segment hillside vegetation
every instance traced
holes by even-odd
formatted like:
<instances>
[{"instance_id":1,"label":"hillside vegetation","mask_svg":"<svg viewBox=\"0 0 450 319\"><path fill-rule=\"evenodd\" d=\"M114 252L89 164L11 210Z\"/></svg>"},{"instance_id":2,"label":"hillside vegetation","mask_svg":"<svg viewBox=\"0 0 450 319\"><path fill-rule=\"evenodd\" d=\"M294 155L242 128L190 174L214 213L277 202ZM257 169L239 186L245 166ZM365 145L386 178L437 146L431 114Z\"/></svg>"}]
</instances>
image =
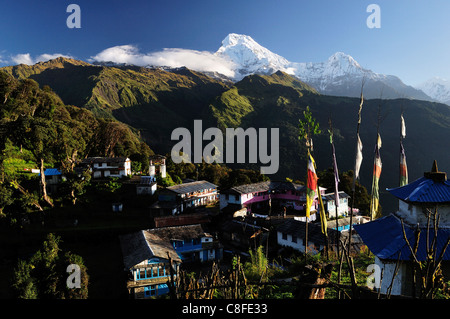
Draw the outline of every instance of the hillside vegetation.
<instances>
[{"instance_id":1,"label":"hillside vegetation","mask_svg":"<svg viewBox=\"0 0 450 319\"><path fill-rule=\"evenodd\" d=\"M278 173L269 177L283 180L287 177L297 180L303 180L306 172L305 147L298 139L298 122L308 105L318 122L323 133L314 138L314 155L319 170L325 170L331 166L331 148L328 135L329 119L332 119L335 140L337 160L340 171L353 170L356 144L356 128L360 99L354 98L322 95L298 79L282 72L277 72L271 75L251 75L234 84L225 83L198 72L183 68L170 71L130 66L97 66L70 59L60 58L33 66L20 65L3 69L17 78L30 78L38 82L41 87L48 84L66 104L72 104L92 111L93 115L106 119L116 119L139 132L148 145L157 153L168 154L176 141L171 141L171 133L175 128L186 127L192 131L194 118L203 120L203 130L209 127L218 127L223 130L227 127L279 128L280 166ZM364 101L360 134L363 145L363 160L361 170L361 183L369 189L372 181L373 154L376 137L379 109L381 116L379 129L382 141L381 155L383 166L380 182L381 200L393 201L384 190L398 185L400 115L403 111L407 129L407 135L404 141L409 171L410 180L415 180L431 168L433 160L437 160L440 170L450 171L448 156L450 125L450 106L426 101L405 99L373 99ZM234 165L234 168L259 169L258 165Z\"/></svg>"}]
</instances>

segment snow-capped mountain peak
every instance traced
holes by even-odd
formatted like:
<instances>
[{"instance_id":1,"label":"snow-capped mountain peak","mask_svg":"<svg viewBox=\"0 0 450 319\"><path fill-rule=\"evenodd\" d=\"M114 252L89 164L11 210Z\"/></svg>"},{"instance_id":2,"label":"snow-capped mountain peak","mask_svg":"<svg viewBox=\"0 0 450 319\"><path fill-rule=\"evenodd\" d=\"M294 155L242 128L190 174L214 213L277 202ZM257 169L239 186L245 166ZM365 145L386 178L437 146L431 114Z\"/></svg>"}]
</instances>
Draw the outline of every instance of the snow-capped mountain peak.
<instances>
[{"instance_id":1,"label":"snow-capped mountain peak","mask_svg":"<svg viewBox=\"0 0 450 319\"><path fill-rule=\"evenodd\" d=\"M343 52L336 52L323 62L296 62L290 61L262 46L249 36L230 32L224 39L220 48L214 54L219 57L229 60L234 66L233 72L236 76L231 80L238 81L250 74L271 74L277 71L282 71L294 76L318 90L321 94L348 96L359 96L362 82L365 81L364 89L368 98L379 98L382 91L384 98L409 97L430 100L429 96L417 89L406 85L396 76L379 74L363 67L351 56Z\"/></svg>"},{"instance_id":2,"label":"snow-capped mountain peak","mask_svg":"<svg viewBox=\"0 0 450 319\"><path fill-rule=\"evenodd\" d=\"M302 63L292 62L260 45L250 36L233 33L231 33L224 38L221 46L215 54L222 57L229 59L234 63L236 76L235 80L239 80L247 75L256 73L269 74L279 70L298 77L306 82L315 80L319 78L326 78L328 83L331 79L348 75L359 76L368 71L362 68L353 57L342 52L337 52L331 56L327 61L319 63ZM320 86L323 86L323 82Z\"/></svg>"},{"instance_id":3,"label":"snow-capped mountain peak","mask_svg":"<svg viewBox=\"0 0 450 319\"><path fill-rule=\"evenodd\" d=\"M286 67L290 62L281 56L274 53L259 44L252 38L250 36L231 33L222 41L222 45L215 54L219 56L228 58L236 65L236 79L238 80L250 74L257 73L271 73L280 70L287 71Z\"/></svg>"},{"instance_id":4,"label":"snow-capped mountain peak","mask_svg":"<svg viewBox=\"0 0 450 319\"><path fill-rule=\"evenodd\" d=\"M339 69L348 70L352 69L357 70L361 70L362 68L356 60L352 57L342 52L337 52L331 56L330 57L327 61L326 63L328 67L339 68Z\"/></svg>"},{"instance_id":5,"label":"snow-capped mountain peak","mask_svg":"<svg viewBox=\"0 0 450 319\"><path fill-rule=\"evenodd\" d=\"M434 99L439 102L450 104L450 81L439 77L434 77L420 84L416 88L421 90Z\"/></svg>"}]
</instances>

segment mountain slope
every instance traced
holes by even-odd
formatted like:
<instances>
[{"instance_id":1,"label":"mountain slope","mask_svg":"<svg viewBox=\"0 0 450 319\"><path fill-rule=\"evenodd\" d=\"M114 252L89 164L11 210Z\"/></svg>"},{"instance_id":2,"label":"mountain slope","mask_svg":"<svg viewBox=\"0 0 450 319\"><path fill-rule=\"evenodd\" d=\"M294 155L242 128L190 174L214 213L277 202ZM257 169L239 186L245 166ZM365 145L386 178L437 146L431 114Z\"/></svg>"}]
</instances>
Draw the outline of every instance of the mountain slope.
<instances>
[{"instance_id":1,"label":"mountain slope","mask_svg":"<svg viewBox=\"0 0 450 319\"><path fill-rule=\"evenodd\" d=\"M33 66L20 65L2 69L19 78L28 77L38 82L41 86L48 85L61 97L65 104L70 104L85 108L91 111L99 117L116 119L139 130L148 144L162 152L169 151L166 137L170 137L172 130L177 127L188 127L196 115L202 113L212 99L226 90L228 86L222 81L215 80L203 74L184 68L173 69L169 71L126 65L117 67L93 65L67 58L60 58L43 63L39 63Z\"/></svg>"},{"instance_id":2,"label":"mountain slope","mask_svg":"<svg viewBox=\"0 0 450 319\"><path fill-rule=\"evenodd\" d=\"M63 162L67 160L81 159L87 156L145 156L153 153L148 145L144 143L135 130L124 124L112 119L100 119L88 110L65 104L49 87L40 88L36 81L29 79L19 80L0 70L0 121L2 125L2 144L7 137L20 146L27 148L35 154L40 153L46 162L58 166Z\"/></svg>"},{"instance_id":3,"label":"mountain slope","mask_svg":"<svg viewBox=\"0 0 450 319\"><path fill-rule=\"evenodd\" d=\"M226 127L259 128L279 128L279 150L280 170L273 178L283 179L287 177L304 180L306 169L306 151L304 143L298 140L298 121L303 118L303 111L309 106L314 117L318 120L322 133L314 138L314 155L319 171L331 167L331 148L327 131L328 127L328 118L332 118L335 137L336 152L339 170L344 171L353 169L356 141L356 127L359 102L358 98L323 96L305 86L302 90L294 84L296 80L287 74L279 72L271 76L251 75L238 82L231 88L211 103L210 109L216 125L222 129ZM361 169L361 183L370 190L372 179L373 155L376 138L376 127L378 108L380 104L383 117L380 127L380 133L383 142L381 152L383 167L380 183L380 190L383 208L395 209L395 201L384 189L398 186L398 176L400 115L403 110L407 128L407 135L404 142L411 181L421 177L424 171L430 170L433 160L437 160L440 170L449 172L448 149L450 145L450 105L414 100L401 99L383 100L364 100L360 133L363 145L363 161ZM251 168L258 168L262 163L258 163ZM282 75L283 81L276 79Z\"/></svg>"},{"instance_id":4,"label":"mountain slope","mask_svg":"<svg viewBox=\"0 0 450 319\"><path fill-rule=\"evenodd\" d=\"M413 87L406 85L396 76L379 74L362 67L350 56L342 52L338 52L332 55L327 61L318 63L304 63L292 62L280 56L261 46L249 36L231 33L222 41L222 45L215 54L219 56L228 58L235 64L236 82L248 75L255 74L270 74L278 70L285 72L296 77L315 88L321 93L329 95L359 97L363 80L365 81L364 90L367 98L379 98L382 94L382 98L400 98L398 97L432 100L423 92Z\"/></svg>"}]
</instances>

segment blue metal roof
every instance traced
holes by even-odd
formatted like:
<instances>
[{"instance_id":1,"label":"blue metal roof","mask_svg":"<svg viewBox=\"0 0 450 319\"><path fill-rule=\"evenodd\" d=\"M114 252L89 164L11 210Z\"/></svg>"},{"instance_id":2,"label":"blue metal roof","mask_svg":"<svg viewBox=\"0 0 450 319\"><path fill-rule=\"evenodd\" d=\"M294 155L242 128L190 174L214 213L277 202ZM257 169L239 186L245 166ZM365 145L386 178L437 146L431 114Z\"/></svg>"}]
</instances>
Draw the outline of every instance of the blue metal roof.
<instances>
[{"instance_id":1,"label":"blue metal roof","mask_svg":"<svg viewBox=\"0 0 450 319\"><path fill-rule=\"evenodd\" d=\"M450 183L448 180L444 181L436 181L425 177L423 177L411 183L404 186L395 188L387 189L390 193L399 199L406 202L419 203L441 203L450 202Z\"/></svg>"},{"instance_id":2,"label":"blue metal roof","mask_svg":"<svg viewBox=\"0 0 450 319\"><path fill-rule=\"evenodd\" d=\"M44 175L48 176L61 175L61 172L56 168L48 168L50 169L45 169L44 174Z\"/></svg>"},{"instance_id":3,"label":"blue metal roof","mask_svg":"<svg viewBox=\"0 0 450 319\"><path fill-rule=\"evenodd\" d=\"M353 226L369 249L380 259L397 260L400 253L400 260L410 260L411 252L403 236L403 232L400 219L392 214L367 223ZM450 228L439 228L437 232L436 241L436 259L440 255L450 235ZM420 228L421 231L417 253L418 260L422 261L426 259L426 247L427 243L426 236L427 231L426 226ZM405 223L405 234L412 248L415 244L415 226L410 226ZM450 245L445 251L444 260L450 260ZM429 230L429 243L431 243L435 235L433 229Z\"/></svg>"}]
</instances>

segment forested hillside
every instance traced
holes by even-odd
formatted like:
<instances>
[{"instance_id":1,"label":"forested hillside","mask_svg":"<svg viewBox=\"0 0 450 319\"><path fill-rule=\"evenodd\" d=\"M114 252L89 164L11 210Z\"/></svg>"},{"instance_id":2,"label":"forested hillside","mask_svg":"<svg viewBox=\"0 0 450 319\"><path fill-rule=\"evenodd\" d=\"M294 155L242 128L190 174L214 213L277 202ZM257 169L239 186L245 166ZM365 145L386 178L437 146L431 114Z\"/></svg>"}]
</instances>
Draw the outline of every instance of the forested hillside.
<instances>
[{"instance_id":1,"label":"forested hillside","mask_svg":"<svg viewBox=\"0 0 450 319\"><path fill-rule=\"evenodd\" d=\"M251 75L234 84L221 82L204 74L186 69L166 70L126 66L96 66L70 59L59 58L31 66L20 65L3 69L17 78L35 79L43 88L46 84L59 95L65 104L73 104L85 110L93 110L89 115L103 133L112 127L127 127L119 122L105 119L116 119L134 129L156 153L167 154L177 141L171 141L171 133L175 128L186 127L192 131L194 118L203 120L203 130L209 127L217 127L223 130L227 127L279 128L280 166L278 173L269 177L275 180L289 178L303 180L306 172L305 147L298 139L298 122L307 106L319 123L322 133L314 138L314 154L319 170L324 170L331 166L331 150L328 133L330 118L333 125L338 166L341 171L353 170L356 144L356 126L360 99L322 95L298 79L282 72L277 72L271 75ZM390 201L393 208L396 202L384 190L398 185L399 140L400 136L400 115L402 111L406 122L407 135L404 141L409 171L410 180L416 179L431 168L433 160L437 160L440 170L450 171L448 153L450 130L450 109L448 105L417 100L403 99L364 99L360 134L363 145L363 160L361 170L361 183L370 190L372 179L373 153L375 144L378 119L382 142L381 155L383 166L380 182L381 201ZM108 154L105 142L97 138L90 138L88 149L99 154ZM74 108L69 117L79 118L85 112L78 108ZM233 165L242 168L259 169L259 165ZM94 136L89 131L81 135ZM65 111L73 107L64 106ZM129 145L138 145L130 141Z\"/></svg>"}]
</instances>

